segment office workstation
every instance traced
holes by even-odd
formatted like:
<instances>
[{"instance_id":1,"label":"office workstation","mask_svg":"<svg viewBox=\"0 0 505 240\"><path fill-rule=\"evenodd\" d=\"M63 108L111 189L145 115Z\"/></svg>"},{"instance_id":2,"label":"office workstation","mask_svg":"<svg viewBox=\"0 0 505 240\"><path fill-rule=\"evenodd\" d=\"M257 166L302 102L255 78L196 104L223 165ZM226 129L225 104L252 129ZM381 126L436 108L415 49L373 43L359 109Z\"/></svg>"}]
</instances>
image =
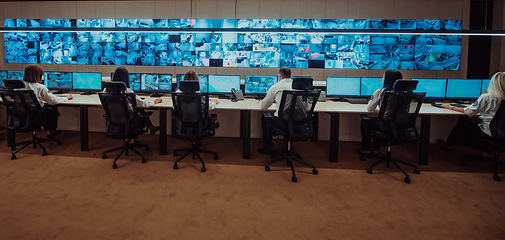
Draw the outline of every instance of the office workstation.
<instances>
[{"instance_id":1,"label":"office workstation","mask_svg":"<svg viewBox=\"0 0 505 240\"><path fill-rule=\"evenodd\" d=\"M1 191L0 210L4 216L0 233L5 238L32 238L162 239L232 239L329 238L386 239L411 237L424 238L474 238L499 239L504 228L497 223L505 216L499 201L504 195L502 183L492 180L492 165L478 162L460 166L460 160L479 153L459 145L449 153L436 144L438 139L445 140L464 113L442 108L441 104L469 106L487 90L492 74L503 70L503 37L488 37L489 42L477 43L466 33L475 21L476 4L488 4L487 30L503 30L505 5L502 1L346 1L221 0L161 1L0 1L0 79L23 79L23 69L32 63L44 69L44 85L57 96L72 95L73 99L60 104L58 126L62 145L43 143L49 155L43 157L39 148L21 150L15 160L9 160L11 152L7 145L5 104L0 104L0 166ZM415 92L427 93L416 120L421 140L417 143L392 147L393 157L418 164L422 174L411 176L413 183L405 184L396 169L377 166L371 176L365 171L374 160L361 161L355 150L361 143L360 115L378 116L369 112L366 104L376 90L383 87L382 80L385 70L399 70L405 79L419 81ZM298 183L292 183L289 163L270 164L270 172L265 172L265 163L271 161L270 156L257 152L262 144L261 118L266 112L274 113L280 103L275 103L266 111L258 103L272 86L280 81L278 71L283 65L291 68L293 77L311 77L315 88L325 94L316 104L312 118L315 131L312 141L295 142L296 154L317 167L318 173L295 162ZM147 109L152 123L160 128L155 135L141 133L137 140L152 150L138 149L147 161L144 165L134 153L120 157L115 170L110 168L116 153L101 159L103 151L120 145L121 141L107 137L105 112L98 95L120 65L130 72L130 88L144 101L163 100ZM219 103L208 114L216 114L219 125L214 136L201 139L201 148L217 152L219 160L202 153L207 172L202 173L198 159L185 158L174 170L173 164L184 152L174 157L174 150L191 146L189 142L178 137L172 96L179 91L185 72L197 72L201 91ZM277 152L284 152L284 136L280 133L274 140ZM29 133L17 133L14 142L29 140ZM436 31L460 33L455 35L438 35ZM39 130L38 137L46 138L46 134ZM476 71L480 63L487 65Z\"/></svg>"}]
</instances>

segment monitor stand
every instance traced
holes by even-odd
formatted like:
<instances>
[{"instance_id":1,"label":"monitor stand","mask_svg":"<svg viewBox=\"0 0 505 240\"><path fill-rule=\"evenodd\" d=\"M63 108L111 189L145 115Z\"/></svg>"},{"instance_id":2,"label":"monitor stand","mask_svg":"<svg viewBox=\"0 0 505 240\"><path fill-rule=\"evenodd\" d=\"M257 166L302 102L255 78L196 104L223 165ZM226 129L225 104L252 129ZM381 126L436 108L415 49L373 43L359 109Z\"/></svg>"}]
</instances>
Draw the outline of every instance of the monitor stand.
<instances>
[{"instance_id":1,"label":"monitor stand","mask_svg":"<svg viewBox=\"0 0 505 240\"><path fill-rule=\"evenodd\" d=\"M225 94L219 94L218 97L218 99L230 99L230 96L229 96Z\"/></svg>"},{"instance_id":2,"label":"monitor stand","mask_svg":"<svg viewBox=\"0 0 505 240\"><path fill-rule=\"evenodd\" d=\"M91 95L92 94L91 90L86 90L82 93L80 94L82 95Z\"/></svg>"},{"instance_id":3,"label":"monitor stand","mask_svg":"<svg viewBox=\"0 0 505 240\"><path fill-rule=\"evenodd\" d=\"M164 95L164 94L159 92L155 92L151 95L149 96L152 97L160 97Z\"/></svg>"}]
</instances>

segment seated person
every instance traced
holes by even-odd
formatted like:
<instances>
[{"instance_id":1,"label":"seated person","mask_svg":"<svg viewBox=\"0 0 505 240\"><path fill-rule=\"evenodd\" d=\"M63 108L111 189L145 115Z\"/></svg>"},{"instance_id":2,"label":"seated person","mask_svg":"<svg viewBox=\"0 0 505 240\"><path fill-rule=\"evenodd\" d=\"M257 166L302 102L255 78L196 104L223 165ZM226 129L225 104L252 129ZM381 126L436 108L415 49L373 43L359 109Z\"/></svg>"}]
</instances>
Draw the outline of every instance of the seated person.
<instances>
[{"instance_id":1,"label":"seated person","mask_svg":"<svg viewBox=\"0 0 505 240\"><path fill-rule=\"evenodd\" d=\"M126 93L134 93L134 91L130 89L130 83L129 74L128 70L124 67L118 67L115 71L113 75L112 81L120 81L125 83L127 90L126 88ZM153 101L147 101L142 99L138 96L136 94L136 103L138 108L138 112L141 114L146 114L145 110L141 108L149 108L156 104L158 104L162 102L162 98L158 98ZM159 130L159 126L154 126L150 120L151 119L147 119L147 127L150 131L150 134L153 135ZM107 92L106 88L102 91Z\"/></svg>"},{"instance_id":2,"label":"seated person","mask_svg":"<svg viewBox=\"0 0 505 240\"><path fill-rule=\"evenodd\" d=\"M498 72L492 76L488 89L488 93L483 94L470 106L463 108L453 106L449 104L443 104L442 107L448 109L466 114L469 118L479 114L480 123L478 124L465 120L459 121L450 133L450 134L446 142L442 140L438 140L438 144L447 151L451 151L453 146L457 144L461 145L465 145L466 142L472 141L472 139L478 136L486 137L491 136L490 123L500 105L502 100L505 100L505 72ZM487 156L487 153L481 151L481 155Z\"/></svg>"},{"instance_id":3,"label":"seated person","mask_svg":"<svg viewBox=\"0 0 505 240\"><path fill-rule=\"evenodd\" d=\"M376 90L373 94L367 106L367 112L375 112L380 109L385 91L393 91L393 87L396 81L403 78L401 72L394 70L389 70L384 73L383 78L383 87ZM383 143L378 141L374 141L369 135L370 130L374 129L379 127L377 118L371 118L371 121L367 122L366 127L362 119L361 128L361 132L362 138L361 145L361 149L357 149L358 153L368 155L366 154L373 155L379 150Z\"/></svg>"},{"instance_id":4,"label":"seated person","mask_svg":"<svg viewBox=\"0 0 505 240\"><path fill-rule=\"evenodd\" d=\"M52 139L61 133L60 129L56 131L58 119L59 113L56 105L67 101L73 98L70 94L64 97L59 97L54 95L48 90L44 84L42 84L43 80L43 76L44 72L40 66L34 65L29 65L24 69L24 74L23 81L25 82L25 86L24 90L33 90L34 93L40 104L42 108L42 114L46 120L46 124L43 129L45 130L49 139Z\"/></svg>"},{"instance_id":5,"label":"seated person","mask_svg":"<svg viewBox=\"0 0 505 240\"><path fill-rule=\"evenodd\" d=\"M292 90L292 85L291 72L290 68L286 67L280 68L278 74L279 80L280 81L270 87L264 99L258 102L258 103L262 109L267 110L273 103L275 99L276 104L281 102L282 94L283 90ZM272 126L277 126L278 107L275 112L273 117L266 117L263 115L261 119L263 135L263 139L264 147L257 150L262 154L272 154L275 150L272 133L270 130Z\"/></svg>"},{"instance_id":6,"label":"seated person","mask_svg":"<svg viewBox=\"0 0 505 240\"><path fill-rule=\"evenodd\" d=\"M198 75L193 71L189 71L185 73L183 80L186 81L199 81ZM216 99L210 100L209 98L209 111L213 110L220 102ZM179 89L178 91L180 91Z\"/></svg>"}]
</instances>

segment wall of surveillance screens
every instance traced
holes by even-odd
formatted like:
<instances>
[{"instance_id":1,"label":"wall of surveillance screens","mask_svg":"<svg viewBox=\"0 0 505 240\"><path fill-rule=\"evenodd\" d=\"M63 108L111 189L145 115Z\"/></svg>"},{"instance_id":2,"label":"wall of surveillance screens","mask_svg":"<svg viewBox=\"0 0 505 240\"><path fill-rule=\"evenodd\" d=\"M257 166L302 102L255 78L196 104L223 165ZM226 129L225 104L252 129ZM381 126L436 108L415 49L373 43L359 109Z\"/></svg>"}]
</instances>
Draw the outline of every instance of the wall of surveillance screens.
<instances>
[{"instance_id":1,"label":"wall of surveillance screens","mask_svg":"<svg viewBox=\"0 0 505 240\"><path fill-rule=\"evenodd\" d=\"M460 70L461 35L412 35L366 34L338 34L282 33L282 29L410 29L433 30L460 30L462 26L461 20L397 20L365 19L4 19L4 28L78 28L111 28L111 32L16 32L4 33L5 63L76 64L108 65L182 66L247 67L277 68L283 66L294 68L360 69L454 70ZM265 29L281 29L276 33L243 33L229 32L222 33L178 32L114 32L119 28L166 28L172 30L179 28L210 28Z\"/></svg>"}]
</instances>

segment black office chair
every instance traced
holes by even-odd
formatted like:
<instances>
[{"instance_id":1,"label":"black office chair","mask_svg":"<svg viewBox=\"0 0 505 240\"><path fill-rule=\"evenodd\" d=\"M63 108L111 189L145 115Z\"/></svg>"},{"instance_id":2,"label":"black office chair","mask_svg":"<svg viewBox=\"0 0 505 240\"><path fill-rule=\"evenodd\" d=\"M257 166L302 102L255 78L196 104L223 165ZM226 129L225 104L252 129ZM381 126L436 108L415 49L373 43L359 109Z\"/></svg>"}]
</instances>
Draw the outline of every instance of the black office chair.
<instances>
[{"instance_id":1,"label":"black office chair","mask_svg":"<svg viewBox=\"0 0 505 240\"><path fill-rule=\"evenodd\" d=\"M174 156L178 156L178 151L186 151L186 153L184 154L175 161L173 168L178 170L178 162L191 154L194 160L197 156L202 164L201 172L206 172L205 164L199 153L205 153L214 154L214 159L218 161L218 156L216 152L205 150L200 148L200 141L205 137L214 136L217 117L214 113L209 117L208 111L209 105L209 97L208 93L198 93L195 91L199 91L199 85L198 81L181 81L180 84L181 93L173 93L172 97L174 108L176 124L175 130L178 137L192 143L192 148L176 149L174 151Z\"/></svg>"},{"instance_id":2,"label":"black office chair","mask_svg":"<svg viewBox=\"0 0 505 240\"><path fill-rule=\"evenodd\" d=\"M466 165L466 161L475 159L478 160L491 160L493 163L494 174L493 179L496 181L501 181L501 179L498 175L498 167L500 163L504 162L500 160L499 155L501 151L505 151L505 99L500 104L500 105L496 113L491 121L490 126L492 137L486 137L480 136L475 138L469 139L464 146L483 151L489 152L493 152L493 157L491 158L483 157L479 155L476 157L471 158L462 160L460 164L464 166ZM468 118L467 121L473 121L472 119ZM473 122L473 124L478 124L477 122Z\"/></svg>"},{"instance_id":3,"label":"black office chair","mask_svg":"<svg viewBox=\"0 0 505 240\"><path fill-rule=\"evenodd\" d=\"M138 113L136 104L135 93L125 93L126 87L123 82L109 82L104 84L108 93L99 93L99 97L106 114L106 136L111 138L124 140L123 146L114 148L103 152L102 157L103 159L107 158L107 153L119 150L121 150L114 160L113 165L113 169L118 168L116 163L119 157L124 153L127 155L131 151L142 157L142 163L146 163L146 159L144 155L135 149L137 147L144 147L146 151L150 150L147 145L135 144L130 144L130 139L136 139L138 135L147 132L146 128L149 115L150 114L142 115Z\"/></svg>"},{"instance_id":4,"label":"black office chair","mask_svg":"<svg viewBox=\"0 0 505 240\"><path fill-rule=\"evenodd\" d=\"M410 183L409 174L398 164L403 164L414 168L414 173L420 174L420 171L416 165L398 160L391 157L391 145L400 145L419 142L420 136L416 124L417 117L424 99L426 93L413 93L419 81L411 80L398 80L393 87L393 91L388 91L384 92L383 101L377 118L379 127L376 129L371 128L370 136L375 141L379 141L387 146L387 155L374 163L367 169L367 173L372 174L373 172L372 168L384 162L389 169L391 162L401 171L405 174L404 182ZM370 124L371 118L362 114L363 123L367 129L366 124Z\"/></svg>"},{"instance_id":5,"label":"black office chair","mask_svg":"<svg viewBox=\"0 0 505 240\"><path fill-rule=\"evenodd\" d=\"M17 88L24 88L26 84L21 80L4 80L7 90L0 92L3 101L6 106L8 114L8 122L7 124L9 131L16 132L32 132L32 138L31 140L15 144L16 143L11 142L11 150L14 150L11 156L11 160L17 159L15 153L17 153L31 144L33 144L33 148L37 148L37 144L43 151L43 156L48 155L45 147L41 144L42 142L55 141L57 145L61 144L60 140L54 139L44 139L37 137L37 131L41 129L41 126L44 126L46 122L44 112L40 104L33 91L34 90L14 90ZM20 148L16 149L16 145L24 145Z\"/></svg>"},{"instance_id":6,"label":"black office chair","mask_svg":"<svg viewBox=\"0 0 505 240\"><path fill-rule=\"evenodd\" d=\"M282 94L281 103L280 101L277 122L272 128L273 135L282 135L285 143L285 152L284 154L265 164L265 170L270 172L270 166L268 165L287 159L287 165L291 167L292 175L292 182L298 182L295 173L293 161L299 162L313 168L311 173L318 174L318 171L315 166L307 162L303 161L301 156L295 152L294 146L294 142L308 140L312 139L314 135L314 131L312 123L312 115L320 94L320 90L312 90L312 78L293 78L292 88L296 90L284 90Z\"/></svg>"}]
</instances>

